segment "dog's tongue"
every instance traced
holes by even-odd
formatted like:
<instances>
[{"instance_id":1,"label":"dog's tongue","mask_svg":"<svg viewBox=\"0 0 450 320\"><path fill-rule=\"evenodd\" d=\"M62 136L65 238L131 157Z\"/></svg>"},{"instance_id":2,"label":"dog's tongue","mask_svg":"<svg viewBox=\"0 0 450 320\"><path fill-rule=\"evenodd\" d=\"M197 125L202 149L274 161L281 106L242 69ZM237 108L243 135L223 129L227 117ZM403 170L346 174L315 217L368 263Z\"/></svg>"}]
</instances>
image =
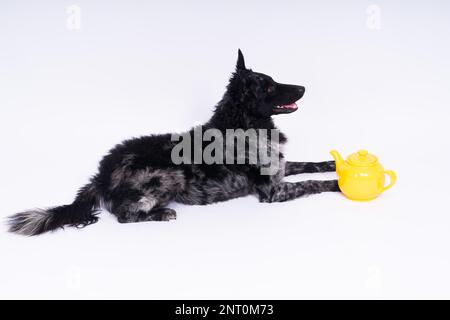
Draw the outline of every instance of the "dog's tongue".
<instances>
[{"instance_id":1,"label":"dog's tongue","mask_svg":"<svg viewBox=\"0 0 450 320\"><path fill-rule=\"evenodd\" d=\"M293 104L283 105L282 108L291 109L297 109L297 107L296 103L291 103Z\"/></svg>"}]
</instances>

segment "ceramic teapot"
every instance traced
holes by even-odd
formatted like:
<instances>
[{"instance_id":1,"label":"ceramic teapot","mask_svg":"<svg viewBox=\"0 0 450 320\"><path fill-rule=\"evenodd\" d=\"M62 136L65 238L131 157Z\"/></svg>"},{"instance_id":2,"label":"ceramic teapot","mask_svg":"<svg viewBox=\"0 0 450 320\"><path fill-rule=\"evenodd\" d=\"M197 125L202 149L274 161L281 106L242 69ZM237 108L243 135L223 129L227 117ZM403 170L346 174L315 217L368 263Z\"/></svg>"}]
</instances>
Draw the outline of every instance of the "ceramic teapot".
<instances>
[{"instance_id":1,"label":"ceramic teapot","mask_svg":"<svg viewBox=\"0 0 450 320\"><path fill-rule=\"evenodd\" d=\"M396 175L394 171L390 170L385 170L379 162L377 157L365 150L360 150L356 153L350 155L345 161L335 149L330 152L333 157L334 157L336 165L336 170L338 177L338 185L344 195L351 200L364 201L368 201L373 199L394 185L396 181ZM390 183L385 187L385 175L390 176Z\"/></svg>"}]
</instances>

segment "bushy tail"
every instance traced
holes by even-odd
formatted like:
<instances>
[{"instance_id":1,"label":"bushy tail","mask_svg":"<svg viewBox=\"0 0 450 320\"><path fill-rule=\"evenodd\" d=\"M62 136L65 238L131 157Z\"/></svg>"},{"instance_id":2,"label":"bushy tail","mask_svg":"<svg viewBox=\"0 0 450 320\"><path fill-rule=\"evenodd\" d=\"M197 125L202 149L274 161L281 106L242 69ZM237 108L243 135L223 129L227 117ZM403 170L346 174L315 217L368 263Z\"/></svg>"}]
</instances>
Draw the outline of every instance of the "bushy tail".
<instances>
[{"instance_id":1,"label":"bushy tail","mask_svg":"<svg viewBox=\"0 0 450 320\"><path fill-rule=\"evenodd\" d=\"M83 227L99 221L97 216L98 211L99 197L93 184L89 184L79 190L76 198L72 204L55 207L47 209L35 209L18 213L8 218L9 231L15 233L30 236L41 234L50 231L66 226Z\"/></svg>"}]
</instances>

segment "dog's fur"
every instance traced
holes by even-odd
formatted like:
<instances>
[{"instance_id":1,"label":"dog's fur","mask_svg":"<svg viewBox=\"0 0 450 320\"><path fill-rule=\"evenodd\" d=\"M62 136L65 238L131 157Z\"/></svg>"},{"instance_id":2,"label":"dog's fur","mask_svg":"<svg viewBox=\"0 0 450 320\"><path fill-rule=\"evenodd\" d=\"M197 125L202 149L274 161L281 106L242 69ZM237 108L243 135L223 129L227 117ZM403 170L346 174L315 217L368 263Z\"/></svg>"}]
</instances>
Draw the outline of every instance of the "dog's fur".
<instances>
[{"instance_id":1,"label":"dog's fur","mask_svg":"<svg viewBox=\"0 0 450 320\"><path fill-rule=\"evenodd\" d=\"M175 165L171 159L171 152L176 142L172 142L170 134L146 136L125 141L112 149L100 162L99 171L85 187L81 188L72 204L52 208L45 210L31 210L16 214L9 218L10 231L25 235L36 235L65 226L85 226L98 221L97 213L103 207L117 216L119 222L124 223L146 221L167 221L176 218L176 212L166 206L173 201L186 204L203 205L253 194L257 196L261 202L277 202L290 200L301 196L329 191L339 191L336 180L320 181L306 181L294 183L282 182L284 176L303 173L335 171L334 161L316 163L294 162L284 162L283 153L279 153L280 166L275 175L263 175L260 171L261 164L185 164ZM271 116L280 113L289 113L296 110L284 110L276 107L293 103L304 95L304 87L277 83L270 77L246 68L243 55L239 49L236 69L232 76L222 99L218 104L211 119L203 126L204 130L213 128L225 133L225 129L275 129ZM267 138L267 149L278 151L287 140L281 132L278 144ZM193 129L188 133L193 136Z\"/></svg>"}]
</instances>

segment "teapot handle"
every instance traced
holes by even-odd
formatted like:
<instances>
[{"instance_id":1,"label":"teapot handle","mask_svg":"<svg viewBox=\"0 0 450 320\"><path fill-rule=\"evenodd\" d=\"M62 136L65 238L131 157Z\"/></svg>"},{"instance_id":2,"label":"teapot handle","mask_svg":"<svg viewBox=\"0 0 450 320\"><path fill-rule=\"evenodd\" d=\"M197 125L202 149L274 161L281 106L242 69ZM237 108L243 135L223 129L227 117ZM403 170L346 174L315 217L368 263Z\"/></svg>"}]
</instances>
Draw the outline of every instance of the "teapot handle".
<instances>
[{"instance_id":1,"label":"teapot handle","mask_svg":"<svg viewBox=\"0 0 450 320\"><path fill-rule=\"evenodd\" d=\"M385 191L390 188L394 185L397 179L396 173L394 171L390 170L386 170L385 169L384 174L387 174L390 178L390 182L388 186L383 187L383 191Z\"/></svg>"}]
</instances>

